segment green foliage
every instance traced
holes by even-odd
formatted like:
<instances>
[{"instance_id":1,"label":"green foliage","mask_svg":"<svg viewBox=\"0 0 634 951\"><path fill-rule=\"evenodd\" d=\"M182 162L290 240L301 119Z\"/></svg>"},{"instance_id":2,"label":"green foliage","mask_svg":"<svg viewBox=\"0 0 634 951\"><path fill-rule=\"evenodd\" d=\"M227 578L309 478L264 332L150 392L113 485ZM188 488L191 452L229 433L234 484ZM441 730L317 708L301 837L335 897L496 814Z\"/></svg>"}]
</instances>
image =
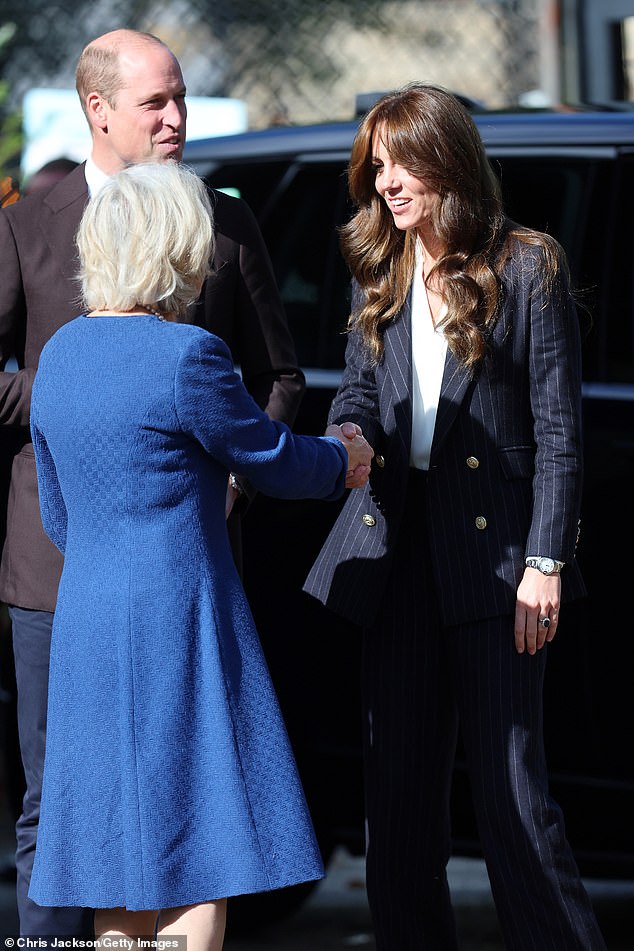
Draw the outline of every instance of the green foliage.
<instances>
[{"instance_id":1,"label":"green foliage","mask_svg":"<svg viewBox=\"0 0 634 951\"><path fill-rule=\"evenodd\" d=\"M8 94L8 83L0 80L0 177L11 174L14 178L19 178L19 165L22 140L22 116L20 111L3 113L2 108Z\"/></svg>"},{"instance_id":2,"label":"green foliage","mask_svg":"<svg viewBox=\"0 0 634 951\"><path fill-rule=\"evenodd\" d=\"M8 111L5 106L9 95L9 83L5 80L0 80L0 178L8 174L15 178L19 178L19 164L22 141L22 116L20 111ZM0 49L11 41L15 32L15 26L11 23L0 24Z\"/></svg>"}]
</instances>

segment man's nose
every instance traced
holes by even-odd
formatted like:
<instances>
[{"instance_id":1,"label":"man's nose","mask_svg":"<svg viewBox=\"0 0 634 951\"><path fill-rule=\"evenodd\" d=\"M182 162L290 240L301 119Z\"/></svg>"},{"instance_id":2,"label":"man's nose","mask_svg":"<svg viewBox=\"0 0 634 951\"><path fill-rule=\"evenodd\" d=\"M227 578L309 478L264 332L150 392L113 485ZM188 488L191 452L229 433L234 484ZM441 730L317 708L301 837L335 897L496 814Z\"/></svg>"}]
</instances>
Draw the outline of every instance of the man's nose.
<instances>
[{"instance_id":1,"label":"man's nose","mask_svg":"<svg viewBox=\"0 0 634 951\"><path fill-rule=\"evenodd\" d=\"M164 111L163 118L165 123L179 132L185 126L186 118L186 108L184 102L179 103L173 99L167 105Z\"/></svg>"}]
</instances>

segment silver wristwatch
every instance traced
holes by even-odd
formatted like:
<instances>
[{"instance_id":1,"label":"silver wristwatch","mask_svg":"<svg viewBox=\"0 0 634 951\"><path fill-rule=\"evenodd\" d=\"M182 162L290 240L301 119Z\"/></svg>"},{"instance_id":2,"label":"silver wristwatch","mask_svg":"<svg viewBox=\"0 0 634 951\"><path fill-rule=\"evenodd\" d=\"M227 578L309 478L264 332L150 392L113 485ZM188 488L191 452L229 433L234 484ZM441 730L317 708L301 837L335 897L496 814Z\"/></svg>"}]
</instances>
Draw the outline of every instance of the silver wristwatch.
<instances>
[{"instance_id":1,"label":"silver wristwatch","mask_svg":"<svg viewBox=\"0 0 634 951\"><path fill-rule=\"evenodd\" d=\"M560 573L565 563L548 557L536 556L530 556L525 559L525 566L536 569L547 575L557 574Z\"/></svg>"}]
</instances>

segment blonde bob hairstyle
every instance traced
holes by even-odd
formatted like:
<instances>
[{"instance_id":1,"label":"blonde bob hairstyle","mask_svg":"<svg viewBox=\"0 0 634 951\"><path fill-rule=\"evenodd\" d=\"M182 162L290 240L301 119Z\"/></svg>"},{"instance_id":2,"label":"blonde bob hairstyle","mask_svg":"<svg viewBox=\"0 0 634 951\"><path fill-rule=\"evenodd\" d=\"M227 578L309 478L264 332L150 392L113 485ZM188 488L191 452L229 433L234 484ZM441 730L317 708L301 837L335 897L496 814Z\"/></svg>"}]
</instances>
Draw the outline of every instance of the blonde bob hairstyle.
<instances>
[{"instance_id":1,"label":"blonde bob hairstyle","mask_svg":"<svg viewBox=\"0 0 634 951\"><path fill-rule=\"evenodd\" d=\"M86 206L76 238L80 264L79 275L84 303L89 310L131 311L140 307L155 311L166 317L180 316L198 297L203 283L209 272L214 249L213 214L207 188L191 169L170 161L165 163L140 164L129 167L112 176Z\"/></svg>"}]
</instances>

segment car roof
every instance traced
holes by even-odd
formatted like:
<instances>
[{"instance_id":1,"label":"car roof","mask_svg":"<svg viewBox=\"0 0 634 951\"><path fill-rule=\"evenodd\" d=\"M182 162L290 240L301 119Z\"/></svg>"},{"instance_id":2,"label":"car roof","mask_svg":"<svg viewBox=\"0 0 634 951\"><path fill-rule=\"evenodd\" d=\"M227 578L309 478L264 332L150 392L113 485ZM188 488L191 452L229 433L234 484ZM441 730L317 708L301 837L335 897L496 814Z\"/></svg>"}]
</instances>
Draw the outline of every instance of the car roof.
<instances>
[{"instance_id":1,"label":"car roof","mask_svg":"<svg viewBox=\"0 0 634 951\"><path fill-rule=\"evenodd\" d=\"M487 148L580 147L634 147L634 111L597 111L509 112L477 112L473 116ZM184 160L193 165L207 161L232 161L279 160L308 155L313 158L344 159L348 156L359 120L354 121L296 126L277 126L265 129L190 141L186 146Z\"/></svg>"}]
</instances>

